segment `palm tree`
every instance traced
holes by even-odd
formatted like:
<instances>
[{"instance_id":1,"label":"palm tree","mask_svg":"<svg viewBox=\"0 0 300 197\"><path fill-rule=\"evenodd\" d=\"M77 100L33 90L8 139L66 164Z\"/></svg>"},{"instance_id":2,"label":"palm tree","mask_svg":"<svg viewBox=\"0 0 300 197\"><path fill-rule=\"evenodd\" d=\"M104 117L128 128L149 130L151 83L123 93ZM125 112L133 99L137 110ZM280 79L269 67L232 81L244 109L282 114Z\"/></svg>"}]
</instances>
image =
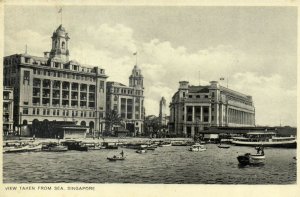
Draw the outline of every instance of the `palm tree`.
<instances>
[{"instance_id":1,"label":"palm tree","mask_svg":"<svg viewBox=\"0 0 300 197\"><path fill-rule=\"evenodd\" d=\"M117 111L113 110L111 110L106 112L105 123L108 130L108 134L110 135L112 134L112 130L113 126L122 125L122 121L123 121L121 117L120 116Z\"/></svg>"}]
</instances>

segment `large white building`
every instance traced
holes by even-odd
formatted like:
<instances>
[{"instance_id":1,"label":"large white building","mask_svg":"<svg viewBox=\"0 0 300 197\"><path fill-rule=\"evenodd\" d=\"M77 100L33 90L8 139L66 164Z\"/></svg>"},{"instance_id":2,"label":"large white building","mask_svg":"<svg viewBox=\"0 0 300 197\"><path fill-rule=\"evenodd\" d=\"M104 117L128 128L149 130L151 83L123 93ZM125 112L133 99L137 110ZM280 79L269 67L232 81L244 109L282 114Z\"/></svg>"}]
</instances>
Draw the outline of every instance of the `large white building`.
<instances>
[{"instance_id":1,"label":"large white building","mask_svg":"<svg viewBox=\"0 0 300 197\"><path fill-rule=\"evenodd\" d=\"M105 111L106 101L106 77L105 70L97 66L89 66L83 65L75 61L69 59L69 48L68 50L70 36L61 24L54 32L51 38L52 44L50 52L45 52L43 57L33 56L27 53L21 54L15 54L10 56L4 57L4 86L14 86L14 120L15 126L20 125L26 126L38 121L72 121L79 126L88 127L90 132L99 131L103 130L103 115Z\"/></svg>"},{"instance_id":2,"label":"large white building","mask_svg":"<svg viewBox=\"0 0 300 197\"><path fill-rule=\"evenodd\" d=\"M181 136L193 137L201 131L206 130L210 127L248 127L255 126L255 109L251 96L235 91L219 85L218 81L213 81L207 86L190 86L188 81L179 81L180 86L178 90L174 95L170 104L170 109L169 132Z\"/></svg>"}]
</instances>

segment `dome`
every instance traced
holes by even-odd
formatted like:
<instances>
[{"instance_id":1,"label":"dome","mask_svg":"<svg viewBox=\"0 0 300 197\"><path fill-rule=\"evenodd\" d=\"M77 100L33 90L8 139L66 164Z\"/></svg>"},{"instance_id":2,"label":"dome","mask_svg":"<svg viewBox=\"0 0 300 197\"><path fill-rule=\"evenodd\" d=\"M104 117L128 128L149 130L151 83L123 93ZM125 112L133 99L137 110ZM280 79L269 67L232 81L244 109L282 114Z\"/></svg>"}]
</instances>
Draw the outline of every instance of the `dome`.
<instances>
[{"instance_id":1,"label":"dome","mask_svg":"<svg viewBox=\"0 0 300 197\"><path fill-rule=\"evenodd\" d=\"M65 32L65 28L61 25L56 29L56 33L59 33L57 32L61 31Z\"/></svg>"},{"instance_id":2,"label":"dome","mask_svg":"<svg viewBox=\"0 0 300 197\"><path fill-rule=\"evenodd\" d=\"M55 34L59 36L67 36L68 35L65 29L61 24L56 30L54 33Z\"/></svg>"}]
</instances>

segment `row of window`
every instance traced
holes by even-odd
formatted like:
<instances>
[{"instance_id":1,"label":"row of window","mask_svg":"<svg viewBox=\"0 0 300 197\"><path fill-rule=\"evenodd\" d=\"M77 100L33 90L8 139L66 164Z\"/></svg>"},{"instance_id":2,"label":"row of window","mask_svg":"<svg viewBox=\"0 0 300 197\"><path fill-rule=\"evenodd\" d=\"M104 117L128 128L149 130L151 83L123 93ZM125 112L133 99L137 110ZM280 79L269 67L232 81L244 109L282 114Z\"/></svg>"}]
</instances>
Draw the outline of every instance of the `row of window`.
<instances>
[{"instance_id":1,"label":"row of window","mask_svg":"<svg viewBox=\"0 0 300 197\"><path fill-rule=\"evenodd\" d=\"M87 76L76 74L69 73L63 72L54 71L50 71L43 69L33 69L33 74L48 76L54 77L65 78L81 80L96 82L96 78L94 77Z\"/></svg>"},{"instance_id":2,"label":"row of window","mask_svg":"<svg viewBox=\"0 0 300 197\"><path fill-rule=\"evenodd\" d=\"M80 117L95 117L95 112L80 111L72 110L73 111L69 110L51 109L44 109L36 108L32 108L32 112L31 115L46 115L63 116ZM23 115L30 115L29 110L28 108L23 108ZM51 112L52 110L52 114Z\"/></svg>"},{"instance_id":3,"label":"row of window","mask_svg":"<svg viewBox=\"0 0 300 197\"><path fill-rule=\"evenodd\" d=\"M125 94L134 95L143 95L143 91L142 90L138 90L134 91L133 89L119 88L114 87L116 88L111 88L111 93Z\"/></svg>"}]
</instances>

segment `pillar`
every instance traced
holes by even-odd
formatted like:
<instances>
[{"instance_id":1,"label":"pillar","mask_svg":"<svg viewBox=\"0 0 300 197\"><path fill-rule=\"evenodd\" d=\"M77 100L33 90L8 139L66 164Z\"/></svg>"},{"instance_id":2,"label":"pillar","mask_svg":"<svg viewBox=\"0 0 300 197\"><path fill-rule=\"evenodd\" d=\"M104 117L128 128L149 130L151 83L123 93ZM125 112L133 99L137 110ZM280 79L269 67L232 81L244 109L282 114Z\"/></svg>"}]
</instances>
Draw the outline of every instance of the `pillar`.
<instances>
[{"instance_id":1,"label":"pillar","mask_svg":"<svg viewBox=\"0 0 300 197\"><path fill-rule=\"evenodd\" d=\"M60 91L59 96L59 105L61 108L62 104L62 99L63 101L62 94L62 81L60 81L60 88L59 93Z\"/></svg>"},{"instance_id":2,"label":"pillar","mask_svg":"<svg viewBox=\"0 0 300 197\"><path fill-rule=\"evenodd\" d=\"M72 84L73 83L69 82L69 107L71 107L71 103L72 97L71 96L72 88Z\"/></svg>"},{"instance_id":3,"label":"pillar","mask_svg":"<svg viewBox=\"0 0 300 197\"><path fill-rule=\"evenodd\" d=\"M43 91L43 79L40 79L40 105L42 105Z\"/></svg>"},{"instance_id":4,"label":"pillar","mask_svg":"<svg viewBox=\"0 0 300 197\"><path fill-rule=\"evenodd\" d=\"M50 80L50 98L49 105L52 106L53 92L53 82L54 81Z\"/></svg>"}]
</instances>

